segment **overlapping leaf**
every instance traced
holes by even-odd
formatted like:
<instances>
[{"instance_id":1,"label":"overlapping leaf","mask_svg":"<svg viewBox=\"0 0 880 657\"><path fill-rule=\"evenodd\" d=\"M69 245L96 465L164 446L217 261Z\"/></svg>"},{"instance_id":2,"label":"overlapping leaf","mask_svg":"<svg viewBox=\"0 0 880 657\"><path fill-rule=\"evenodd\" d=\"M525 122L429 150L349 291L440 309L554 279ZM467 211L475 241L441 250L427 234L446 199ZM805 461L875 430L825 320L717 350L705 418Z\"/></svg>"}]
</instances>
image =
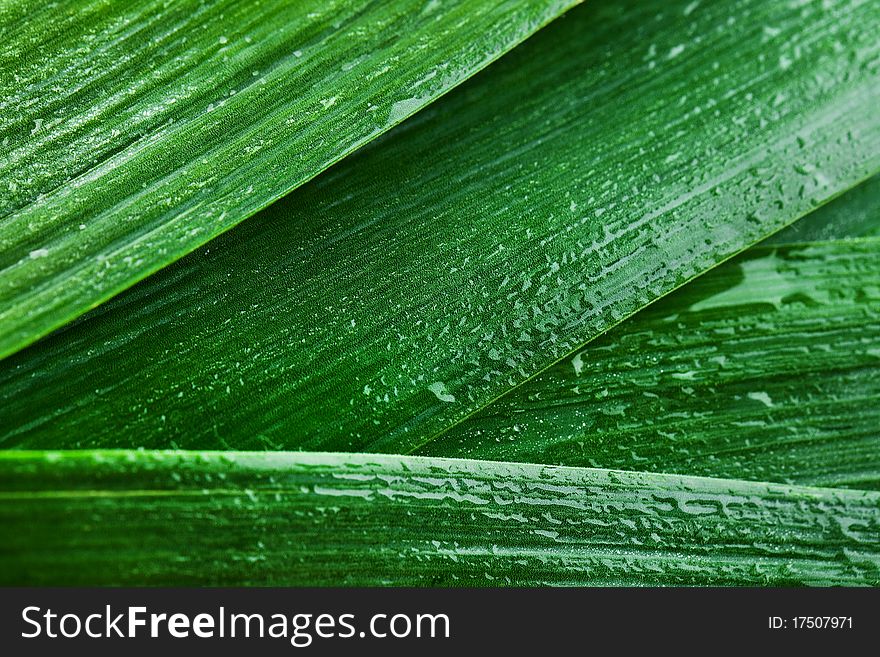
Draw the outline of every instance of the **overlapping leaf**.
<instances>
[{"instance_id":1,"label":"overlapping leaf","mask_svg":"<svg viewBox=\"0 0 880 657\"><path fill-rule=\"evenodd\" d=\"M669 291L837 195L880 168L879 10L868 3L633 2L617 6L597 1L570 14L475 80L279 203L72 325L0 364L0 438L4 447L122 447L419 450L434 457L230 452L81 451L0 452L0 583L61 584L543 585L547 584L880 585L880 494L741 481L746 478L857 487L879 485L880 265L874 179L800 224L674 293L529 382L530 376ZM415 16L388 2L352 14L310 35L323 48L292 55L315 66L268 86L285 112L305 100L282 97L282 83L319 79L316 72L340 55L362 73L380 62L341 55L373 41L361 28L384 15L390 31L440 15L423 44L463 52L458 77L445 69L425 81L431 96L382 97L385 119L372 124L354 111L349 144L327 131L334 111L351 112L373 82L335 71L320 80L350 91L302 119L297 136L318 135L315 164L341 143L353 147L412 111L511 44L513 22L468 49L466 29L448 44L433 39L459 20L469 30L507 5L444 8ZM25 103L18 131L32 119L33 156L61 153L59 164L8 190L25 198L60 181L62 187L32 201L45 214L0 227L20 251L21 272L59 277L27 293L35 306L69 284L53 267L75 252L26 245L45 236L75 250L91 243L57 230L113 196L103 183L145 173L137 157L117 156L105 140L89 160L89 131L46 121ZM151 130L187 153L186 135L209 135L216 149L179 180L157 171L144 190L119 199L146 212L128 217L173 238L172 226L226 202L218 184L276 185L290 158L260 156L291 141L271 138L251 169L223 158L254 136L235 122L228 142L203 120L195 94L162 114ZM90 99L100 66L128 38L191 22L176 5L152 17L149 3L130 5L137 22L114 25L102 11L91 14L100 47L90 49L97 68L51 70L64 102ZM179 66L224 79L230 71L209 69L215 38L234 65L250 48L212 23ZM128 236L153 257L154 238L98 213L107 247L122 258ZM9 43L72 43L63 33L87 11L40 34L21 24ZM564 5L514 3L526 33ZM392 58L401 94L425 61L407 52ZM501 462L516 460L712 475L717 479ZM216 117L253 105L259 87L247 85L209 113ZM168 92L169 65L134 91L134 104ZM173 29L119 68L167 51L179 34ZM125 260L109 262L107 280L148 267ZM31 59L21 75L50 70L60 59ZM185 186L217 165L222 174L194 192ZM84 165L82 192L63 177ZM205 230L173 243L192 245L216 233ZM156 267L186 250L157 250ZM284 30L259 44L291 45ZM178 210L153 209L155 198L173 200ZM137 115L120 124L150 126L151 117ZM21 310L21 327L42 326ZM241 28L266 29L265 16ZM132 166L113 179L109 166Z\"/></svg>"},{"instance_id":2,"label":"overlapping leaf","mask_svg":"<svg viewBox=\"0 0 880 657\"><path fill-rule=\"evenodd\" d=\"M162 1L45 3L28 1L0 5L0 341L0 357L13 352L221 233L302 183L461 82L574 4L578 0L492 0L484 2L404 0L361 2L330 0L239 2Z\"/></svg>"},{"instance_id":3,"label":"overlapping leaf","mask_svg":"<svg viewBox=\"0 0 880 657\"><path fill-rule=\"evenodd\" d=\"M553 584L710 585L880 584L880 494L711 479L473 461L366 455L291 454L187 454L126 452L6 453L0 456L0 520L6 531L0 550L0 582L70 584L190 584L528 586Z\"/></svg>"},{"instance_id":4,"label":"overlapping leaf","mask_svg":"<svg viewBox=\"0 0 880 657\"><path fill-rule=\"evenodd\" d=\"M765 244L792 244L805 242L850 239L857 239L865 237L880 237L880 176L875 176L867 181L848 191L843 197L836 199L780 232L773 235L766 240Z\"/></svg>"},{"instance_id":5,"label":"overlapping leaf","mask_svg":"<svg viewBox=\"0 0 880 657\"><path fill-rule=\"evenodd\" d=\"M830 486L880 487L880 240L875 239L756 247L628 320L575 355L513 391L420 450L421 454L653 471Z\"/></svg>"},{"instance_id":6,"label":"overlapping leaf","mask_svg":"<svg viewBox=\"0 0 880 657\"><path fill-rule=\"evenodd\" d=\"M799 7L754 1L742 3L589 3L547 28L490 70L347 162L69 329L2 363L0 424L5 446L284 448L397 451L413 449L641 307L854 184L880 167L880 118L877 114L880 10L870 4L847 2Z\"/></svg>"}]
</instances>

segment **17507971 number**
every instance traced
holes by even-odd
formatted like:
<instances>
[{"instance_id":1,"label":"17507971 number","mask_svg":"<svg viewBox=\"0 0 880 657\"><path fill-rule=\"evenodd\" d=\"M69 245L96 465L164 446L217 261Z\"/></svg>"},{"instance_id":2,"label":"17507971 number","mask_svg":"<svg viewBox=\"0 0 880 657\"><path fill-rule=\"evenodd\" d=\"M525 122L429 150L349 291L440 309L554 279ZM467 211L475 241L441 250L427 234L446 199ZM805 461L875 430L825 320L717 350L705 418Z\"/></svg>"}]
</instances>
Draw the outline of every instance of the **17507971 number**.
<instances>
[{"instance_id":1,"label":"17507971 number","mask_svg":"<svg viewBox=\"0 0 880 657\"><path fill-rule=\"evenodd\" d=\"M797 616L786 618L771 615L768 619L768 627L771 629L853 629L853 620L851 616Z\"/></svg>"}]
</instances>

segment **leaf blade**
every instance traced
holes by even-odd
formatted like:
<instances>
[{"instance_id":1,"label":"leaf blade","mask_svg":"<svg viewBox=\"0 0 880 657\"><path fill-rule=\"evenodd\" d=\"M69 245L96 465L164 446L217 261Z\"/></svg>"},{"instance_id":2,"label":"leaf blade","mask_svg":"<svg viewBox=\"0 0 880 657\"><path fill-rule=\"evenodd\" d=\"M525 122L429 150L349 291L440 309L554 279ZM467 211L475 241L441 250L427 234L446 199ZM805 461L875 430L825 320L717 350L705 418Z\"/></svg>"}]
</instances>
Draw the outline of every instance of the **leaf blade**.
<instances>
[{"instance_id":1,"label":"leaf blade","mask_svg":"<svg viewBox=\"0 0 880 657\"><path fill-rule=\"evenodd\" d=\"M781 245L811 242L880 237L880 176L875 176L780 232L769 237L764 243Z\"/></svg>"},{"instance_id":2,"label":"leaf blade","mask_svg":"<svg viewBox=\"0 0 880 657\"><path fill-rule=\"evenodd\" d=\"M880 167L880 122L873 111L877 72L869 65L878 46L870 37L880 18L871 6L851 4L800 11L755 1L736 8L749 18L730 28L727 4L701 8L685 20L671 10L655 21L660 5L589 3L539 34L487 72L291 197L82 322L0 366L5 445L50 445L80 435L82 446L309 449L410 451L653 300L853 185ZM830 34L844 33L857 50L853 59L831 54ZM676 104L682 96L713 110L682 113ZM798 69L778 65L797 46L805 61ZM785 25L778 41L762 37L764 24ZM694 33L701 47L680 52L681 38ZM455 163L451 178L422 162ZM707 61L723 55L729 65L718 73ZM771 109L784 91L792 91L791 104ZM724 104L718 102L718 87L730 87Z\"/></svg>"},{"instance_id":3,"label":"leaf blade","mask_svg":"<svg viewBox=\"0 0 880 657\"><path fill-rule=\"evenodd\" d=\"M0 550L0 580L4 583L124 584L425 585L710 585L878 584L880 562L879 494L611 471L376 455L120 452L0 453L0 517L9 533Z\"/></svg>"},{"instance_id":4,"label":"leaf blade","mask_svg":"<svg viewBox=\"0 0 880 657\"><path fill-rule=\"evenodd\" d=\"M790 244L767 243L753 248L626 321L597 340L421 448L418 454L661 472L838 487L880 488L880 286L880 239Z\"/></svg>"},{"instance_id":5,"label":"leaf blade","mask_svg":"<svg viewBox=\"0 0 880 657\"><path fill-rule=\"evenodd\" d=\"M0 69L9 72L0 84L0 138L5 148L0 167L0 358L16 351L213 238L296 187L466 79L574 4L577 0L494 1L480 4L457 2L429 5L413 0L366 4L310 1L295 3L267 1L260 4L145 1L102 11L100 3L16 14L31 4L5 5L7 38L0 50Z\"/></svg>"}]
</instances>

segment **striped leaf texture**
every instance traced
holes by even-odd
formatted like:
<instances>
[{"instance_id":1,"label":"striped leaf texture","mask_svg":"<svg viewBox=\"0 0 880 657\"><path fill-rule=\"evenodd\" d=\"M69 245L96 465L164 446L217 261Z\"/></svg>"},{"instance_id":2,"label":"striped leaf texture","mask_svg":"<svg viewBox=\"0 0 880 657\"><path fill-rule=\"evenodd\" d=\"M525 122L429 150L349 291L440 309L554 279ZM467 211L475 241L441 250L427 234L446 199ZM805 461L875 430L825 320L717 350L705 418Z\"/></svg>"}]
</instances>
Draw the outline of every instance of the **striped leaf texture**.
<instances>
[{"instance_id":1,"label":"striped leaf texture","mask_svg":"<svg viewBox=\"0 0 880 657\"><path fill-rule=\"evenodd\" d=\"M757 246L637 315L423 447L420 454L601 467L858 488L880 488L880 239Z\"/></svg>"},{"instance_id":2,"label":"striped leaf texture","mask_svg":"<svg viewBox=\"0 0 880 657\"><path fill-rule=\"evenodd\" d=\"M481 2L404 0L353 2L345 0L181 1L139 0L119 3L94 0L48 3L17 0L0 4L0 337L0 357L12 353L213 238L274 201L449 90L573 5L575 0L486 0Z\"/></svg>"},{"instance_id":3,"label":"striped leaf texture","mask_svg":"<svg viewBox=\"0 0 880 657\"><path fill-rule=\"evenodd\" d=\"M880 581L880 493L601 470L394 456L311 454L148 453L124 452L0 453L0 518L6 534L0 549L0 581L4 584L191 584L517 586L562 585L877 585Z\"/></svg>"},{"instance_id":4,"label":"striped leaf texture","mask_svg":"<svg viewBox=\"0 0 880 657\"><path fill-rule=\"evenodd\" d=\"M756 1L700 4L634 1L583 5L417 116L271 207L76 323L0 364L0 427L4 446L224 449L303 449L407 452L418 448L641 308L856 184L880 168L880 117L877 113L880 10L871 3L845 2L796 6Z\"/></svg>"}]
</instances>

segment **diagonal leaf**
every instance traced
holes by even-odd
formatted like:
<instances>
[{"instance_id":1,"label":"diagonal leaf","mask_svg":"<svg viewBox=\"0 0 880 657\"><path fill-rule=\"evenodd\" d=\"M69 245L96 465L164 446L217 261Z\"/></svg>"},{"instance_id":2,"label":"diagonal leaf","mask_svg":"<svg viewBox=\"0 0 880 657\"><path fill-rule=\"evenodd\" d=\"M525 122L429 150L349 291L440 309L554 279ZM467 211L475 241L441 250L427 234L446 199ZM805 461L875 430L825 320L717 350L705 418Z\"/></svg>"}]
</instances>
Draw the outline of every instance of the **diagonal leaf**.
<instances>
[{"instance_id":1,"label":"diagonal leaf","mask_svg":"<svg viewBox=\"0 0 880 657\"><path fill-rule=\"evenodd\" d=\"M224 448L246 447L389 451L412 450L643 306L880 169L879 8L871 3L846 2L798 7L756 0L702 4L588 2L439 103L270 209L52 338L4 362L0 374L0 424L5 445Z\"/></svg>"},{"instance_id":2,"label":"diagonal leaf","mask_svg":"<svg viewBox=\"0 0 880 657\"><path fill-rule=\"evenodd\" d=\"M485 2L405 0L360 2L320 0L246 2L141 0L136 2L3 3L0 7L0 346L0 358L24 346L211 239L299 185L458 84L574 4L578 0L490 0Z\"/></svg>"},{"instance_id":3,"label":"diagonal leaf","mask_svg":"<svg viewBox=\"0 0 880 657\"><path fill-rule=\"evenodd\" d=\"M880 176L875 176L799 221L765 240L766 244L787 244L868 237L880 237Z\"/></svg>"},{"instance_id":4,"label":"diagonal leaf","mask_svg":"<svg viewBox=\"0 0 880 657\"><path fill-rule=\"evenodd\" d=\"M518 388L419 450L426 455L615 468L820 485L880 488L880 238L862 240L755 247L623 323L576 354Z\"/></svg>"},{"instance_id":5,"label":"diagonal leaf","mask_svg":"<svg viewBox=\"0 0 880 657\"><path fill-rule=\"evenodd\" d=\"M552 584L709 585L880 584L880 494L875 493L600 470L375 455L105 452L33 453L4 452L0 457L0 517L6 536L0 547L0 584L190 584L528 586Z\"/></svg>"}]
</instances>

